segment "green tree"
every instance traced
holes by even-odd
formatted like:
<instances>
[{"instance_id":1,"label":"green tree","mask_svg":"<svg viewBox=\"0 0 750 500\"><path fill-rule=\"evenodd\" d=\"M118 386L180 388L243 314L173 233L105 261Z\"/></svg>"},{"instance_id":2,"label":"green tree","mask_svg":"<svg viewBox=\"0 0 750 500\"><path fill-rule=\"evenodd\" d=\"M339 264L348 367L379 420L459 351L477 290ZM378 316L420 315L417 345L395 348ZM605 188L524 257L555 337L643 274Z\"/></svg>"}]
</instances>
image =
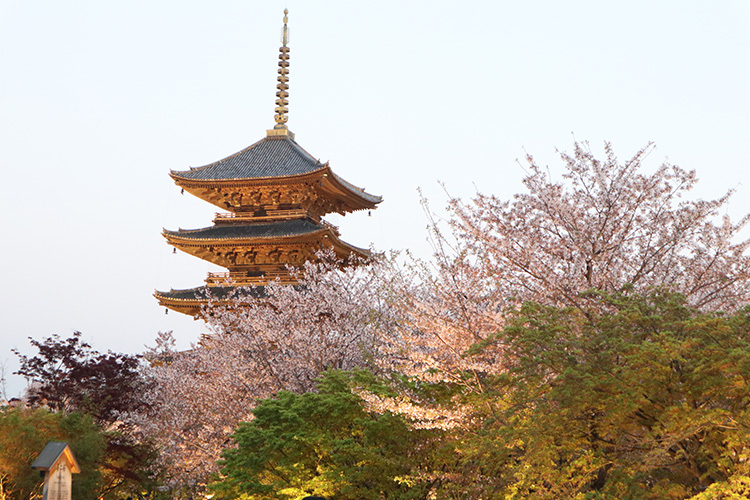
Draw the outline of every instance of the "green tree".
<instances>
[{"instance_id":1,"label":"green tree","mask_svg":"<svg viewBox=\"0 0 750 500\"><path fill-rule=\"evenodd\" d=\"M423 431L411 429L403 418L389 414L373 414L366 411L360 398L351 392L353 386L367 385L372 391L375 378L367 372L347 372L333 371L325 374L317 386L317 391L299 395L282 391L274 398L264 400L254 409L254 420L240 425L233 438L238 447L226 451L221 462L222 479L212 484L211 489L221 498L272 499L297 499L313 494L344 500L393 499L411 500L425 498L433 482L420 473L439 435L438 431Z\"/></svg>"},{"instance_id":2,"label":"green tree","mask_svg":"<svg viewBox=\"0 0 750 500\"><path fill-rule=\"evenodd\" d=\"M464 436L458 448L464 481L474 478L476 497L514 499L694 499L744 498L750 483L750 385L750 308L732 314L702 313L686 305L682 296L658 293L646 297L618 295L599 298L602 307L587 311L528 303L510 316L503 331L477 346L475 350L502 350L510 366L507 373L486 381L487 393L474 398L475 418L483 424Z\"/></svg>"},{"instance_id":3,"label":"green tree","mask_svg":"<svg viewBox=\"0 0 750 500\"><path fill-rule=\"evenodd\" d=\"M0 407L0 500L26 500L34 493L41 495L42 478L38 471L31 469L31 464L49 441L64 441L69 444L83 472L74 476L72 496L73 500L82 500L95 498L98 494L102 479L99 464L106 447L106 439L91 417L78 413L67 414L53 413L43 408L33 409Z\"/></svg>"},{"instance_id":4,"label":"green tree","mask_svg":"<svg viewBox=\"0 0 750 500\"><path fill-rule=\"evenodd\" d=\"M27 401L33 406L43 406L64 414L78 412L91 416L101 429L106 442L106 450L97 464L101 476L97 497L125 495L142 492L151 487L153 482L152 465L155 461L155 452L150 443L137 441L133 435L133 426L126 422L128 413L136 411L148 411L148 406L141 396L149 385L141 371L141 356L110 352L100 353L81 340L81 332L75 332L67 340L55 335L39 340L30 339L30 343L38 352L33 356L26 356L14 351L19 358L20 366L16 373L25 377L32 382L26 394Z\"/></svg>"}]
</instances>

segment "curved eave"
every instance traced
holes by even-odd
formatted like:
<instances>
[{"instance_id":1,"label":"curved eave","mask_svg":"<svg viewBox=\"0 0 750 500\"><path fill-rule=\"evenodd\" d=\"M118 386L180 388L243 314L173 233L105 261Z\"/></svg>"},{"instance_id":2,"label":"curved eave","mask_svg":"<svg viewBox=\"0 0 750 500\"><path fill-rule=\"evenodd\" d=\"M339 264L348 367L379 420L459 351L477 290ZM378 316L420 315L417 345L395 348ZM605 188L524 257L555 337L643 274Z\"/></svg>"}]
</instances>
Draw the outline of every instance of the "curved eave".
<instances>
[{"instance_id":1,"label":"curved eave","mask_svg":"<svg viewBox=\"0 0 750 500\"><path fill-rule=\"evenodd\" d=\"M160 305L167 306L200 307L204 304L208 303L210 299L205 297L203 298L195 296L193 297L184 297L174 296L175 292L182 292L195 290L196 291L200 290L200 287L195 289L179 290L172 289L168 292L165 292L157 290L154 291L153 296L159 301ZM218 301L222 299L214 299Z\"/></svg>"},{"instance_id":2,"label":"curved eave","mask_svg":"<svg viewBox=\"0 0 750 500\"><path fill-rule=\"evenodd\" d=\"M241 296L251 296L259 299L265 297L265 287L244 287L239 286L213 287L202 286L189 289L172 289L168 292L154 291L153 295L158 301L160 306L191 316L198 320L202 315L205 307L211 305L220 306L229 303L235 293ZM208 296L212 292L216 296Z\"/></svg>"},{"instance_id":3,"label":"curved eave","mask_svg":"<svg viewBox=\"0 0 750 500\"><path fill-rule=\"evenodd\" d=\"M320 186L324 193L347 204L349 211L372 209L382 201L382 197L368 193L363 189L348 182L333 172L328 163L327 163L316 170L300 174L286 176L272 177L220 179L191 179L180 176L175 172L170 172L170 176L178 186L189 191L194 195L209 202L214 203L194 190L199 189L233 188L271 186L282 186L307 183Z\"/></svg>"},{"instance_id":4,"label":"curved eave","mask_svg":"<svg viewBox=\"0 0 750 500\"><path fill-rule=\"evenodd\" d=\"M334 249L339 257L345 258L352 253L362 258L371 258L372 256L369 250L354 246L341 240L333 227L322 227L317 230L301 234L295 235L260 237L249 237L239 238L235 237L217 238L198 238L189 236L191 232L201 231L201 229L195 230L163 231L163 235L170 244L183 250L187 247L230 246L245 245L250 246L272 244L286 244L290 245L313 242L320 243L327 240Z\"/></svg>"},{"instance_id":5,"label":"curved eave","mask_svg":"<svg viewBox=\"0 0 750 500\"><path fill-rule=\"evenodd\" d=\"M210 300L219 301L224 301L229 299L233 293L238 293L244 296L250 295L254 297L265 297L265 287L230 286L210 287L203 285L203 286L187 289L172 289L168 292L155 290L153 296L160 300L168 300L177 303L205 303Z\"/></svg>"},{"instance_id":6,"label":"curved eave","mask_svg":"<svg viewBox=\"0 0 750 500\"><path fill-rule=\"evenodd\" d=\"M244 236L240 237L234 236L205 238L207 237L199 237L193 234L206 229L186 230L171 231L164 229L162 233L169 243L174 244L209 246L236 244L264 244L280 240L291 243L314 239L322 233L331 230L331 228L321 227L316 230L299 234L283 235L255 236Z\"/></svg>"},{"instance_id":7,"label":"curved eave","mask_svg":"<svg viewBox=\"0 0 750 500\"><path fill-rule=\"evenodd\" d=\"M361 258L370 259L372 256L369 250L354 246L341 240L335 232L331 231L329 238L333 247L337 252L338 256L341 258L345 258L352 254L354 254Z\"/></svg>"},{"instance_id":8,"label":"curved eave","mask_svg":"<svg viewBox=\"0 0 750 500\"><path fill-rule=\"evenodd\" d=\"M191 188L237 187L254 186L282 185L300 183L311 180L315 180L327 169L327 164L321 164L319 168L306 172L292 175L264 177L231 178L209 179L195 179L181 176L179 171L170 171L169 175L174 180L177 185L186 189Z\"/></svg>"},{"instance_id":9,"label":"curved eave","mask_svg":"<svg viewBox=\"0 0 750 500\"><path fill-rule=\"evenodd\" d=\"M352 207L350 211L369 209L375 208L377 204L382 203L382 197L368 193L362 188L360 188L348 182L333 172L327 162L323 173L321 185L325 191L345 201Z\"/></svg>"},{"instance_id":10,"label":"curved eave","mask_svg":"<svg viewBox=\"0 0 750 500\"><path fill-rule=\"evenodd\" d=\"M190 298L176 297L171 294L178 291L173 289L169 292L165 292L155 291L153 295L158 301L159 305L179 313L191 316L195 319L199 319L202 315L205 306L209 304L210 299L196 297ZM214 301L218 304L226 303L227 299Z\"/></svg>"}]
</instances>

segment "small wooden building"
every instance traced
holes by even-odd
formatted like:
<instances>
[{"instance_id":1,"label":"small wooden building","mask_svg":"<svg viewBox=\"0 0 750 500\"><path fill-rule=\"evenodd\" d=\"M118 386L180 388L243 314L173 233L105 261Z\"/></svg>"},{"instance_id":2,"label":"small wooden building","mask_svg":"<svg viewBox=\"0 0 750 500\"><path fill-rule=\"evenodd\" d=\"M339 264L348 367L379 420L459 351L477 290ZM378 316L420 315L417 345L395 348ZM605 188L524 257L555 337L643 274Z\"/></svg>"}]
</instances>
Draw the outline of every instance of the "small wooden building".
<instances>
[{"instance_id":1,"label":"small wooden building","mask_svg":"<svg viewBox=\"0 0 750 500\"><path fill-rule=\"evenodd\" d=\"M45 472L43 492L43 500L71 500L72 482L72 474L81 473L80 468L68 444L64 442L49 442L37 458L32 464L31 467Z\"/></svg>"}]
</instances>

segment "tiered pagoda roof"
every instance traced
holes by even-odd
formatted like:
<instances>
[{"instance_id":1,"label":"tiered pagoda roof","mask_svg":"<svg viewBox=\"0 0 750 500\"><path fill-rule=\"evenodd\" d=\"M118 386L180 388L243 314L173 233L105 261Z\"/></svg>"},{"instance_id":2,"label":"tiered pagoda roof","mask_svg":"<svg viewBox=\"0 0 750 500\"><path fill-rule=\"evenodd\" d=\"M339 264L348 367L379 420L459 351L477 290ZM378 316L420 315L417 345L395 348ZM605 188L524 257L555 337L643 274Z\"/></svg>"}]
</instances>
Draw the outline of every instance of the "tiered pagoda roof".
<instances>
[{"instance_id":1,"label":"tiered pagoda roof","mask_svg":"<svg viewBox=\"0 0 750 500\"><path fill-rule=\"evenodd\" d=\"M318 198L326 198L334 209L326 212L334 211L343 213L372 208L383 199L370 194L339 177L333 172L328 163L322 163L314 158L296 143L289 133L288 135L270 135L237 153L214 163L185 171L171 171L170 176L186 191L225 210L249 210L264 204L273 205L273 189L281 186L303 188ZM287 200L285 204L297 204L295 200ZM263 203L263 194L270 198Z\"/></svg>"},{"instance_id":2,"label":"tiered pagoda roof","mask_svg":"<svg viewBox=\"0 0 750 500\"><path fill-rule=\"evenodd\" d=\"M293 133L287 129L288 65L289 56L287 19L285 11L277 90L276 126L267 132L266 137L229 157L204 166L183 171L171 171L170 175L178 186L190 193L229 212L217 214L212 227L188 230L163 230L163 236L175 248L228 269L228 273L210 273L204 286L184 290L156 291L154 295L162 306L198 318L210 300L219 303L226 302L234 293L247 294L259 298L265 296L265 287L272 279L291 284L296 282L289 269L315 258L320 249L331 249L343 261L353 254L363 257L369 255L367 251L341 241L338 229L321 219L327 213L344 214L360 210L376 208L383 198L368 193L336 175L327 163L321 163L296 143Z\"/></svg>"}]
</instances>

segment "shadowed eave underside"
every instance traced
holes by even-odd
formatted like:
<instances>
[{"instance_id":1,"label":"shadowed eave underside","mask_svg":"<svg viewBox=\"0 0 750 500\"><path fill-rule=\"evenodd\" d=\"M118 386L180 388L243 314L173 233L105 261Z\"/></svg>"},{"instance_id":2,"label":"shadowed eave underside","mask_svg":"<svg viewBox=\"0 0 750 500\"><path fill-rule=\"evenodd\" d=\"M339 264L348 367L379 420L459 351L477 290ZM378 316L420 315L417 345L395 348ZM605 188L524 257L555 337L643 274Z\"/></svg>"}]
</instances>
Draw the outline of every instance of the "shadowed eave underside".
<instances>
[{"instance_id":1,"label":"shadowed eave underside","mask_svg":"<svg viewBox=\"0 0 750 500\"><path fill-rule=\"evenodd\" d=\"M336 230L333 226L317 224L308 220L302 219L266 223L217 225L205 228L190 230L181 229L177 231L164 230L163 235L171 245L175 246L185 251L192 252L191 248L213 246L242 246L299 244L306 242L320 248L330 245L336 252L339 257L344 258L349 254L354 254L367 259L372 256L368 250L351 245L341 240Z\"/></svg>"},{"instance_id":2,"label":"shadowed eave underside","mask_svg":"<svg viewBox=\"0 0 750 500\"><path fill-rule=\"evenodd\" d=\"M310 179L319 182L331 192L341 191L346 196L361 199L352 205L358 209L373 208L382 201L382 197L370 194L333 173L328 164L319 162L293 140L287 137L266 137L245 149L224 159L202 167L192 168L186 171L171 171L170 175L177 184L187 189L194 187L211 187L278 184L282 185L292 182Z\"/></svg>"},{"instance_id":3,"label":"shadowed eave underside","mask_svg":"<svg viewBox=\"0 0 750 500\"><path fill-rule=\"evenodd\" d=\"M245 287L225 286L208 287L204 285L199 287L187 289L172 289L166 292L156 290L153 295L158 300L160 305L169 309L198 318L202 313L203 309L211 303L218 305L226 304L233 298L240 298L249 297L261 299L267 296L264 286Z\"/></svg>"}]
</instances>

